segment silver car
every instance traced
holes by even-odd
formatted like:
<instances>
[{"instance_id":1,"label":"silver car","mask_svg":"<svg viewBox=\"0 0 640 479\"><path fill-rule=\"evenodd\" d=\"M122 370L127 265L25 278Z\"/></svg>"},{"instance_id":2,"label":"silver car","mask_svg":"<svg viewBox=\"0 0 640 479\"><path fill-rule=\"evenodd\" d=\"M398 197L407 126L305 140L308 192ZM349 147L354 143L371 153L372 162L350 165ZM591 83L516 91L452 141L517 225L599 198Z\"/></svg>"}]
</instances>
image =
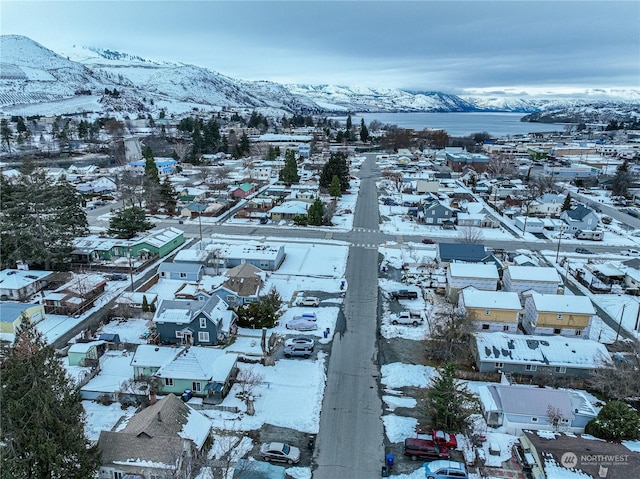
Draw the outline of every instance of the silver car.
<instances>
[{"instance_id":1,"label":"silver car","mask_svg":"<svg viewBox=\"0 0 640 479\"><path fill-rule=\"evenodd\" d=\"M263 443L260 449L260 455L263 460L268 462L271 461L284 462L290 464L295 464L299 462L300 458L300 450L296 447L280 442Z\"/></svg>"}]
</instances>

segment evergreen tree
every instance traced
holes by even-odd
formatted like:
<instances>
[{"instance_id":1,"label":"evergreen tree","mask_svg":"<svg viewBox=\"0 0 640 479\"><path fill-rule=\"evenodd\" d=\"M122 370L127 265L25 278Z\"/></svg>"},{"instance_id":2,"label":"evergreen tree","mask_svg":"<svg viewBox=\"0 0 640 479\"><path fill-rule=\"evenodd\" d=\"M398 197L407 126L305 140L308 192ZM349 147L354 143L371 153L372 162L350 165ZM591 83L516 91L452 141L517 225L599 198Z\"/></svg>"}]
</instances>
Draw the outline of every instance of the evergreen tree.
<instances>
[{"instance_id":1,"label":"evergreen tree","mask_svg":"<svg viewBox=\"0 0 640 479\"><path fill-rule=\"evenodd\" d=\"M571 198L569 193L568 192L563 202L561 209L562 212L571 210Z\"/></svg>"},{"instance_id":2,"label":"evergreen tree","mask_svg":"<svg viewBox=\"0 0 640 479\"><path fill-rule=\"evenodd\" d=\"M320 178L320 186L324 188L329 188L334 176L338 177L340 181L341 191L344 192L349 188L349 182L350 178L349 171L349 167L347 161L347 155L342 152L331 153L330 158L324 166Z\"/></svg>"},{"instance_id":3,"label":"evergreen tree","mask_svg":"<svg viewBox=\"0 0 640 479\"><path fill-rule=\"evenodd\" d=\"M221 140L220 134L219 125L217 121L213 117L205 124L203 131L203 147L206 152L211 153L216 153L218 149Z\"/></svg>"},{"instance_id":4,"label":"evergreen tree","mask_svg":"<svg viewBox=\"0 0 640 479\"><path fill-rule=\"evenodd\" d=\"M3 411L0 417L0 469L2 479L16 478L61 479L83 479L93 476L100 464L97 446L91 446L84 435L84 424L85 416L80 395L52 347L48 345L33 323L25 315L17 329L13 346L9 351L5 361L0 362L2 385L0 389L0 402Z\"/></svg>"},{"instance_id":5,"label":"evergreen tree","mask_svg":"<svg viewBox=\"0 0 640 479\"><path fill-rule=\"evenodd\" d=\"M280 171L279 179L288 185L300 182L300 177L297 170L298 166L295 156L295 152L292 150L287 150L285 154L285 162L284 166Z\"/></svg>"},{"instance_id":6,"label":"evergreen tree","mask_svg":"<svg viewBox=\"0 0 640 479\"><path fill-rule=\"evenodd\" d=\"M67 261L72 248L75 237L85 235L89 229L85 211L82 207L82 200L76 189L64 179L54 182L41 171L35 170L28 175L22 175L11 183L0 177L0 238L2 245L0 259L3 267L13 266L18 261L23 261L28 264L50 269Z\"/></svg>"},{"instance_id":7,"label":"evergreen tree","mask_svg":"<svg viewBox=\"0 0 640 479\"><path fill-rule=\"evenodd\" d=\"M591 434L599 438L609 441L634 440L640 438L640 417L637 412L627 404L621 401L614 400L607 403L600 411L597 417L589 421L585 429L586 433Z\"/></svg>"},{"instance_id":8,"label":"evergreen tree","mask_svg":"<svg viewBox=\"0 0 640 479\"><path fill-rule=\"evenodd\" d=\"M239 150L242 156L246 156L249 155L250 151L250 144L249 139L245 131L243 131L243 132L240 139L239 146Z\"/></svg>"},{"instance_id":9,"label":"evergreen tree","mask_svg":"<svg viewBox=\"0 0 640 479\"><path fill-rule=\"evenodd\" d=\"M223 153L228 154L229 152L229 144L228 139L226 135L223 135L222 137L220 151Z\"/></svg>"},{"instance_id":10,"label":"evergreen tree","mask_svg":"<svg viewBox=\"0 0 640 479\"><path fill-rule=\"evenodd\" d=\"M312 204L309 208L307 214L308 220L308 224L316 226L319 226L323 224L324 208L322 202L318 197Z\"/></svg>"},{"instance_id":11,"label":"evergreen tree","mask_svg":"<svg viewBox=\"0 0 640 479\"><path fill-rule=\"evenodd\" d=\"M163 182L160 186L160 195L163 206L165 210L168 214L175 214L177 206L177 194L173 185L170 181L168 177L165 177Z\"/></svg>"},{"instance_id":12,"label":"evergreen tree","mask_svg":"<svg viewBox=\"0 0 640 479\"><path fill-rule=\"evenodd\" d=\"M335 199L342 196L342 194L340 180L337 175L334 175L329 189L329 194Z\"/></svg>"},{"instance_id":13,"label":"evergreen tree","mask_svg":"<svg viewBox=\"0 0 640 479\"><path fill-rule=\"evenodd\" d=\"M149 210L154 212L158 210L160 202L160 181L157 166L151 148L147 147L144 152L145 164L145 170L143 182L145 193L146 206Z\"/></svg>"},{"instance_id":14,"label":"evergreen tree","mask_svg":"<svg viewBox=\"0 0 640 479\"><path fill-rule=\"evenodd\" d=\"M13 132L9 123L7 119L4 118L0 120L0 137L2 144L6 144L8 152L11 153L11 142L13 138Z\"/></svg>"},{"instance_id":15,"label":"evergreen tree","mask_svg":"<svg viewBox=\"0 0 640 479\"><path fill-rule=\"evenodd\" d=\"M130 207L121 209L115 212L111 217L109 226L108 233L122 239L128 239L133 238L136 234L153 228L153 224L146 219L145 210L139 207L132 206Z\"/></svg>"},{"instance_id":16,"label":"evergreen tree","mask_svg":"<svg viewBox=\"0 0 640 479\"><path fill-rule=\"evenodd\" d=\"M477 412L477 400L469 391L466 384L455 377L455 365L449 363L439 370L439 374L432 378L430 386L427 390L425 401L426 412L431 418L434 428L456 431L463 431L467 428L469 417L472 413Z\"/></svg>"},{"instance_id":17,"label":"evergreen tree","mask_svg":"<svg viewBox=\"0 0 640 479\"><path fill-rule=\"evenodd\" d=\"M612 196L622 196L627 197L629 194L629 188L632 182L632 177L631 173L629 169L629 165L628 160L624 160L624 162L616 168L616 173L612 181L611 188L612 186Z\"/></svg>"},{"instance_id":18,"label":"evergreen tree","mask_svg":"<svg viewBox=\"0 0 640 479\"><path fill-rule=\"evenodd\" d=\"M142 312L149 312L149 304L146 295L143 295L143 299L141 307Z\"/></svg>"},{"instance_id":19,"label":"evergreen tree","mask_svg":"<svg viewBox=\"0 0 640 479\"><path fill-rule=\"evenodd\" d=\"M352 128L352 119L350 114L349 114L346 121L346 130L345 139L349 140L351 132Z\"/></svg>"},{"instance_id":20,"label":"evergreen tree","mask_svg":"<svg viewBox=\"0 0 640 479\"><path fill-rule=\"evenodd\" d=\"M361 118L360 133L360 140L363 142L367 142L369 137L369 132L366 126L363 118L362 120Z\"/></svg>"}]
</instances>

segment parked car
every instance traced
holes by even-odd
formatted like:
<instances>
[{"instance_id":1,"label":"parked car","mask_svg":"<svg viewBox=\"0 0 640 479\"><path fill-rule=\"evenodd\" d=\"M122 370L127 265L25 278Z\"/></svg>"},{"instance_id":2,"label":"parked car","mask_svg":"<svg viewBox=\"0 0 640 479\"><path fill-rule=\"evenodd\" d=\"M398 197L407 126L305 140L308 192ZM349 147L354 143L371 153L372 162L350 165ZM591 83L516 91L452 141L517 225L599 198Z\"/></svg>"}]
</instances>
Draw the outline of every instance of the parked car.
<instances>
[{"instance_id":1,"label":"parked car","mask_svg":"<svg viewBox=\"0 0 640 479\"><path fill-rule=\"evenodd\" d=\"M268 462L271 461L284 462L290 464L295 464L299 462L300 458L300 451L297 447L284 443L278 442L262 443L260 450L260 456L263 460Z\"/></svg>"},{"instance_id":2,"label":"parked car","mask_svg":"<svg viewBox=\"0 0 640 479\"><path fill-rule=\"evenodd\" d=\"M390 321L394 325L403 324L408 325L417 326L424 323L424 319L423 314L419 311L404 311L391 315Z\"/></svg>"},{"instance_id":3,"label":"parked car","mask_svg":"<svg viewBox=\"0 0 640 479\"><path fill-rule=\"evenodd\" d=\"M628 249L620 251L622 252L620 253L625 256L640 256L640 251L633 249Z\"/></svg>"},{"instance_id":4,"label":"parked car","mask_svg":"<svg viewBox=\"0 0 640 479\"><path fill-rule=\"evenodd\" d=\"M575 252L581 254L592 254L594 253L589 250L585 248L579 247L575 249Z\"/></svg>"},{"instance_id":5,"label":"parked car","mask_svg":"<svg viewBox=\"0 0 640 479\"><path fill-rule=\"evenodd\" d=\"M461 462L446 460L436 460L431 462L427 462L424 464L425 472L425 477L428 479L468 479L468 475L466 469L465 464Z\"/></svg>"},{"instance_id":6,"label":"parked car","mask_svg":"<svg viewBox=\"0 0 640 479\"><path fill-rule=\"evenodd\" d=\"M296 317L285 324L285 328L289 329L301 331L311 331L317 329L317 325L315 321L306 318L300 317Z\"/></svg>"},{"instance_id":7,"label":"parked car","mask_svg":"<svg viewBox=\"0 0 640 479\"><path fill-rule=\"evenodd\" d=\"M412 461L416 461L418 459L434 459L432 458L447 459L450 457L450 452L448 448L440 445L431 440L415 438L406 438L404 444L404 455L409 457Z\"/></svg>"},{"instance_id":8,"label":"parked car","mask_svg":"<svg viewBox=\"0 0 640 479\"><path fill-rule=\"evenodd\" d=\"M260 224L264 224L263 225L268 223L269 219L267 216L262 216L259 221Z\"/></svg>"},{"instance_id":9,"label":"parked car","mask_svg":"<svg viewBox=\"0 0 640 479\"><path fill-rule=\"evenodd\" d=\"M294 344L285 344L283 353L286 358L289 358L293 356L298 357L303 357L306 359L310 357L314 350L313 346L308 344L292 343Z\"/></svg>"},{"instance_id":10,"label":"parked car","mask_svg":"<svg viewBox=\"0 0 640 479\"><path fill-rule=\"evenodd\" d=\"M423 238L422 241L423 244L435 244L435 241L429 238Z\"/></svg>"},{"instance_id":11,"label":"parked car","mask_svg":"<svg viewBox=\"0 0 640 479\"><path fill-rule=\"evenodd\" d=\"M302 336L298 336L298 337L289 338L285 340L285 346L292 345L305 345L311 348L312 350L314 347L315 343L314 339L307 337Z\"/></svg>"},{"instance_id":12,"label":"parked car","mask_svg":"<svg viewBox=\"0 0 640 479\"><path fill-rule=\"evenodd\" d=\"M457 448L457 439L455 435L446 432L442 430L432 430L432 436L433 440L438 444L454 449Z\"/></svg>"},{"instance_id":13,"label":"parked car","mask_svg":"<svg viewBox=\"0 0 640 479\"><path fill-rule=\"evenodd\" d=\"M122 273L115 273L111 275L109 279L113 281L126 281L127 279L127 275Z\"/></svg>"},{"instance_id":14,"label":"parked car","mask_svg":"<svg viewBox=\"0 0 640 479\"><path fill-rule=\"evenodd\" d=\"M397 300L400 299L417 299L418 295L416 291L412 291L404 289L400 290L397 290L392 292L392 298Z\"/></svg>"},{"instance_id":15,"label":"parked car","mask_svg":"<svg viewBox=\"0 0 640 479\"><path fill-rule=\"evenodd\" d=\"M319 298L315 297L305 297L298 301L297 305L300 306L305 306L318 307L320 303L320 302Z\"/></svg>"}]
</instances>

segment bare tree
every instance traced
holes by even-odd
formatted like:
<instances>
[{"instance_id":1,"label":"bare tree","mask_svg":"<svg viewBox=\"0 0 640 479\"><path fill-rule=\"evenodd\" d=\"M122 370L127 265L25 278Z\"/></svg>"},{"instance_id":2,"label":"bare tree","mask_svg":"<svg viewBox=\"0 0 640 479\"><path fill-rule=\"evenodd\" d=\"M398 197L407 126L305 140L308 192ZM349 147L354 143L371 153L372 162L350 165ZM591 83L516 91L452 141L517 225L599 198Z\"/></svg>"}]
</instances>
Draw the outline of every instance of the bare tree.
<instances>
[{"instance_id":1,"label":"bare tree","mask_svg":"<svg viewBox=\"0 0 640 479\"><path fill-rule=\"evenodd\" d=\"M484 238L484 235L482 231L479 227L462 227L458 229L457 238L459 242L465 244L477 244L483 242Z\"/></svg>"},{"instance_id":2,"label":"bare tree","mask_svg":"<svg viewBox=\"0 0 640 479\"><path fill-rule=\"evenodd\" d=\"M561 410L557 407L552 404L548 404L547 407L546 413L550 423L553 425L554 431L559 431L565 429L566 423L562 421L567 419L563 415Z\"/></svg>"},{"instance_id":3,"label":"bare tree","mask_svg":"<svg viewBox=\"0 0 640 479\"><path fill-rule=\"evenodd\" d=\"M191 145L187 142L179 142L181 143L176 143L174 146L174 150L180 162L184 162L184 161L188 154L191 150Z\"/></svg>"},{"instance_id":4,"label":"bare tree","mask_svg":"<svg viewBox=\"0 0 640 479\"><path fill-rule=\"evenodd\" d=\"M464 314L460 308L448 303L442 310L431 317L430 326L430 345L427 350L429 356L434 359L463 363L469 360L470 347L471 341L475 332L475 325L472 319L468 315Z\"/></svg>"},{"instance_id":5,"label":"bare tree","mask_svg":"<svg viewBox=\"0 0 640 479\"><path fill-rule=\"evenodd\" d=\"M504 177L509 178L514 176L516 172L515 166L511 160L504 155L496 155L490 159L487 167L486 172L491 178Z\"/></svg>"},{"instance_id":6,"label":"bare tree","mask_svg":"<svg viewBox=\"0 0 640 479\"><path fill-rule=\"evenodd\" d=\"M253 397L252 393L255 389L258 386L264 382L264 376L260 374L252 367L241 368L237 376L236 381L239 385L241 390L240 393L241 398L244 400L247 407L247 415L253 415Z\"/></svg>"},{"instance_id":7,"label":"bare tree","mask_svg":"<svg viewBox=\"0 0 640 479\"><path fill-rule=\"evenodd\" d=\"M591 374L589 380L589 386L609 398L621 400L633 400L637 401L640 396L640 375L638 372L640 369L640 347L637 341L632 344L631 350L624 353L620 352L613 353L613 361L602 362L607 366L596 368Z\"/></svg>"}]
</instances>

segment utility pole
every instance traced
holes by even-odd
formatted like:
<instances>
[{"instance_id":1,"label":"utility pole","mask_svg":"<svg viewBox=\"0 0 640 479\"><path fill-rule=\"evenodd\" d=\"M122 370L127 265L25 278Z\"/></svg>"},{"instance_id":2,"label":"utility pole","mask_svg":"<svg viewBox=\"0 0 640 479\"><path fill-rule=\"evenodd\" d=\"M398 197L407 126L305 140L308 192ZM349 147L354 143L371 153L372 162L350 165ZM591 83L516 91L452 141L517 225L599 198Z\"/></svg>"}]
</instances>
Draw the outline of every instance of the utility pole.
<instances>
[{"instance_id":1,"label":"utility pole","mask_svg":"<svg viewBox=\"0 0 640 479\"><path fill-rule=\"evenodd\" d=\"M619 338L620 331L626 305L626 302L622 307L620 318L617 330L615 342L617 342Z\"/></svg>"}]
</instances>

